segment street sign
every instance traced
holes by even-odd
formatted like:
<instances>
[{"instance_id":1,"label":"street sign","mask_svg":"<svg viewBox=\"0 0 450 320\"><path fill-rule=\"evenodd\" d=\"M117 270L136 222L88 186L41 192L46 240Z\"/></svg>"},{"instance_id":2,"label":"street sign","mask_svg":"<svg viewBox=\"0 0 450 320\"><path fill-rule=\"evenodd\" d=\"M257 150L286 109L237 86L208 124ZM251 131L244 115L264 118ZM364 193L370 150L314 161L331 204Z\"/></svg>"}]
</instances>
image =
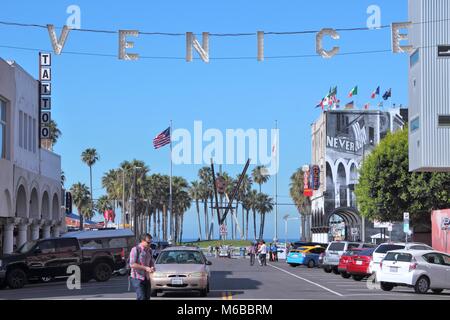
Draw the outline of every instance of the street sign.
<instances>
[{"instance_id":1,"label":"street sign","mask_svg":"<svg viewBox=\"0 0 450 320\"><path fill-rule=\"evenodd\" d=\"M390 225L393 225L389 222L382 222L375 220L374 221L374 228L389 228Z\"/></svg>"},{"instance_id":2,"label":"street sign","mask_svg":"<svg viewBox=\"0 0 450 320\"><path fill-rule=\"evenodd\" d=\"M404 221L404 225L403 223L404 228L403 229L404 233L408 233L410 232L409 223L409 214L410 213L406 212L403 215Z\"/></svg>"},{"instance_id":3,"label":"street sign","mask_svg":"<svg viewBox=\"0 0 450 320\"><path fill-rule=\"evenodd\" d=\"M441 229L444 230L448 230L448 228L450 224L450 218L448 217L442 217L441 220Z\"/></svg>"},{"instance_id":4,"label":"street sign","mask_svg":"<svg viewBox=\"0 0 450 320\"><path fill-rule=\"evenodd\" d=\"M226 235L227 233L227 226L224 224L223 223L220 227L220 235Z\"/></svg>"},{"instance_id":5,"label":"street sign","mask_svg":"<svg viewBox=\"0 0 450 320\"><path fill-rule=\"evenodd\" d=\"M389 232L392 232L393 228L393 226L391 222L388 226L388 228L387 228Z\"/></svg>"}]
</instances>

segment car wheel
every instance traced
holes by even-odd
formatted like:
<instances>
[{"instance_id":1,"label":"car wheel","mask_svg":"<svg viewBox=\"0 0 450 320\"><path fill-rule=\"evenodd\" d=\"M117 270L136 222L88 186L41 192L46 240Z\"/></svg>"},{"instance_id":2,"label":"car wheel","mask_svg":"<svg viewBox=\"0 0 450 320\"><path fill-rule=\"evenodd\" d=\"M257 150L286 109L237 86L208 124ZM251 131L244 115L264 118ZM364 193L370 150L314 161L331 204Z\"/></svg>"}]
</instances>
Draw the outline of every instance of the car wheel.
<instances>
[{"instance_id":1,"label":"car wheel","mask_svg":"<svg viewBox=\"0 0 450 320\"><path fill-rule=\"evenodd\" d=\"M150 292L150 296L153 297L157 297L157 290L153 289L151 289Z\"/></svg>"},{"instance_id":2,"label":"car wheel","mask_svg":"<svg viewBox=\"0 0 450 320\"><path fill-rule=\"evenodd\" d=\"M341 272L341 276L346 279L350 278L352 276L346 272Z\"/></svg>"},{"instance_id":3,"label":"car wheel","mask_svg":"<svg viewBox=\"0 0 450 320\"><path fill-rule=\"evenodd\" d=\"M357 281L361 281L364 277L365 276L358 275L354 275L352 276L353 280Z\"/></svg>"},{"instance_id":4,"label":"car wheel","mask_svg":"<svg viewBox=\"0 0 450 320\"><path fill-rule=\"evenodd\" d=\"M324 272L329 273L333 272L331 271L333 270L329 267L325 267L323 268Z\"/></svg>"},{"instance_id":5,"label":"car wheel","mask_svg":"<svg viewBox=\"0 0 450 320\"><path fill-rule=\"evenodd\" d=\"M420 294L424 294L429 290L430 282L428 278L424 276L421 276L417 281L414 287L416 293Z\"/></svg>"},{"instance_id":6,"label":"car wheel","mask_svg":"<svg viewBox=\"0 0 450 320\"><path fill-rule=\"evenodd\" d=\"M6 281L8 285L11 289L19 289L23 287L26 283L27 279L26 273L21 269L14 269L7 273Z\"/></svg>"},{"instance_id":7,"label":"car wheel","mask_svg":"<svg viewBox=\"0 0 450 320\"><path fill-rule=\"evenodd\" d=\"M200 296L202 297L206 297L208 293L207 290L208 289L204 289L200 290Z\"/></svg>"},{"instance_id":8,"label":"car wheel","mask_svg":"<svg viewBox=\"0 0 450 320\"><path fill-rule=\"evenodd\" d=\"M332 269L333 273L337 275L340 274L340 273L337 267L333 267Z\"/></svg>"},{"instance_id":9,"label":"car wheel","mask_svg":"<svg viewBox=\"0 0 450 320\"><path fill-rule=\"evenodd\" d=\"M0 281L0 289L2 289L6 288L7 285L6 280L2 280L4 281Z\"/></svg>"},{"instance_id":10,"label":"car wheel","mask_svg":"<svg viewBox=\"0 0 450 320\"><path fill-rule=\"evenodd\" d=\"M432 292L435 294L439 294L443 292L443 289L432 289Z\"/></svg>"},{"instance_id":11,"label":"car wheel","mask_svg":"<svg viewBox=\"0 0 450 320\"><path fill-rule=\"evenodd\" d=\"M93 274L96 281L100 282L104 282L109 280L111 277L112 273L112 269L110 265L108 263L104 262L100 262L95 265L95 266L93 270Z\"/></svg>"},{"instance_id":12,"label":"car wheel","mask_svg":"<svg viewBox=\"0 0 450 320\"><path fill-rule=\"evenodd\" d=\"M292 267L296 267L298 265L294 264L288 264Z\"/></svg>"},{"instance_id":13,"label":"car wheel","mask_svg":"<svg viewBox=\"0 0 450 320\"><path fill-rule=\"evenodd\" d=\"M394 287L395 286L391 283L382 282L381 281L380 286L383 291L391 291Z\"/></svg>"},{"instance_id":14,"label":"car wheel","mask_svg":"<svg viewBox=\"0 0 450 320\"><path fill-rule=\"evenodd\" d=\"M315 263L314 260L309 260L307 265L309 269L310 268L314 268L315 267Z\"/></svg>"}]
</instances>

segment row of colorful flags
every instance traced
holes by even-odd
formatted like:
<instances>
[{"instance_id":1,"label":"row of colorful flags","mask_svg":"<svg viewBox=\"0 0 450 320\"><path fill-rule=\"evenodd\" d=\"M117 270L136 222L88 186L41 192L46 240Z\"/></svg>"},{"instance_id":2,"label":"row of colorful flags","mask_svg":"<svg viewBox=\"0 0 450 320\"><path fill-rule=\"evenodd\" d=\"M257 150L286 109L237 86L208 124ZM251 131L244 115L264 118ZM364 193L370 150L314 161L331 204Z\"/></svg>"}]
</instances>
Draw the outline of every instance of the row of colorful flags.
<instances>
[{"instance_id":1,"label":"row of colorful flags","mask_svg":"<svg viewBox=\"0 0 450 320\"><path fill-rule=\"evenodd\" d=\"M321 107L323 111L325 107L333 107L337 109L340 108L340 101L337 97L337 86L330 88L329 92L316 106L316 108ZM358 95L358 86L354 86L348 94L348 99ZM390 88L384 93L382 97L385 102L392 96L392 89ZM374 99L379 96L381 91L379 86L371 93L371 98ZM354 109L355 105L354 100L345 105L344 109ZM370 109L370 103L364 104L364 109ZM383 107L384 105L383 100L376 105L379 107Z\"/></svg>"}]
</instances>

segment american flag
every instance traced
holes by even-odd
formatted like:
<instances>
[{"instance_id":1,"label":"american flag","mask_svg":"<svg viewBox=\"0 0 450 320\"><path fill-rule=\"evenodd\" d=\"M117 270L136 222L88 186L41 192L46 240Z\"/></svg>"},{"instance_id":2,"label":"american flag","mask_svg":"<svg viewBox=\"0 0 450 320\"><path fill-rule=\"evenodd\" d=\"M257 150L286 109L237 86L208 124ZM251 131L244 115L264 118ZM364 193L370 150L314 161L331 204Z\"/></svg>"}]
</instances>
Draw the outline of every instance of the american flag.
<instances>
[{"instance_id":1,"label":"american flag","mask_svg":"<svg viewBox=\"0 0 450 320\"><path fill-rule=\"evenodd\" d=\"M153 145L155 149L161 148L162 147L170 143L171 139L170 134L170 127L168 127L168 128L156 136L153 140Z\"/></svg>"}]
</instances>

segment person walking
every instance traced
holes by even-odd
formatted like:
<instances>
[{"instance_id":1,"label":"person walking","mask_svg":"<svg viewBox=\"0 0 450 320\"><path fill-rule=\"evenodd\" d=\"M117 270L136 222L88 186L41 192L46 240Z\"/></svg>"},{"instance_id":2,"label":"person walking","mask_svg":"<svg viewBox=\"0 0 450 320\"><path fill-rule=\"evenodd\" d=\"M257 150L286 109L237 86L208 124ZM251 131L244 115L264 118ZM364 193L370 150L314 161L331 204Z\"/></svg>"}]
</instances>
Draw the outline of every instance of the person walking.
<instances>
[{"instance_id":1,"label":"person walking","mask_svg":"<svg viewBox=\"0 0 450 320\"><path fill-rule=\"evenodd\" d=\"M266 262L267 256L267 247L264 240L262 240L261 243L261 245L258 252L260 255L261 266L267 266L267 260Z\"/></svg>"},{"instance_id":2,"label":"person walking","mask_svg":"<svg viewBox=\"0 0 450 320\"><path fill-rule=\"evenodd\" d=\"M247 248L247 251L250 257L250 266L253 266L255 261L256 249L256 243L252 243L252 245Z\"/></svg>"},{"instance_id":3,"label":"person walking","mask_svg":"<svg viewBox=\"0 0 450 320\"><path fill-rule=\"evenodd\" d=\"M155 271L152 250L150 246L152 241L152 237L149 233L141 235L140 240L141 242L131 250L130 255L130 266L131 270L130 277L130 281L132 285L136 292L137 300L150 300L151 287L150 278L150 274Z\"/></svg>"},{"instance_id":4,"label":"person walking","mask_svg":"<svg viewBox=\"0 0 450 320\"><path fill-rule=\"evenodd\" d=\"M277 243L273 243L272 248L273 260L274 262L278 262L278 248L276 244Z\"/></svg>"}]
</instances>

